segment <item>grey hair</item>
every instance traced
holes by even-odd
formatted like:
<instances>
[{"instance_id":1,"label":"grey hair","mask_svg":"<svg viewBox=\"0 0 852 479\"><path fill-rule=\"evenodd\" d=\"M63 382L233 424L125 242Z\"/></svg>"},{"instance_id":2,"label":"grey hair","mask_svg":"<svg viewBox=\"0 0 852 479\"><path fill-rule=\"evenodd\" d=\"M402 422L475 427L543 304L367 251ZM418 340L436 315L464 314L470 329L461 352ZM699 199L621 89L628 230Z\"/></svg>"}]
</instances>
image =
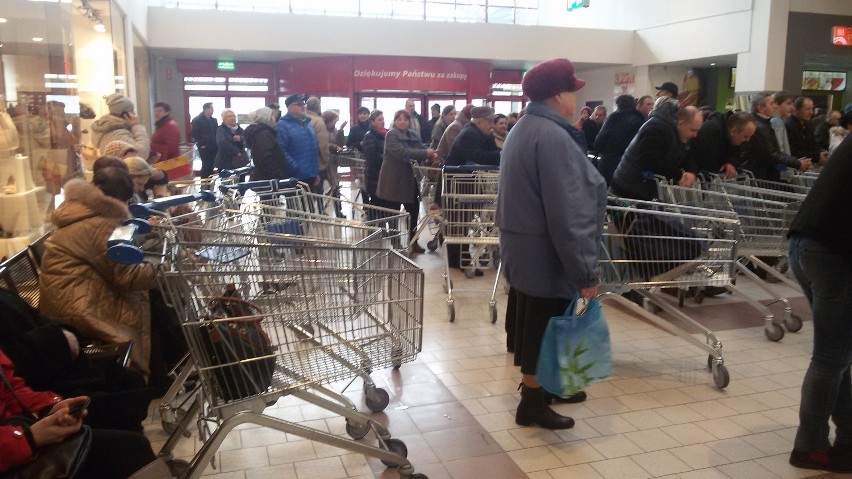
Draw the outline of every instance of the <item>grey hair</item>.
<instances>
[{"instance_id":1,"label":"grey hair","mask_svg":"<svg viewBox=\"0 0 852 479\"><path fill-rule=\"evenodd\" d=\"M224 116L228 113L232 113L236 115L234 111L232 109L228 108L224 109L220 112L220 117L224 119Z\"/></svg>"},{"instance_id":2,"label":"grey hair","mask_svg":"<svg viewBox=\"0 0 852 479\"><path fill-rule=\"evenodd\" d=\"M273 110L267 107L263 107L249 113L248 117L251 123L258 124L268 124L273 118Z\"/></svg>"}]
</instances>

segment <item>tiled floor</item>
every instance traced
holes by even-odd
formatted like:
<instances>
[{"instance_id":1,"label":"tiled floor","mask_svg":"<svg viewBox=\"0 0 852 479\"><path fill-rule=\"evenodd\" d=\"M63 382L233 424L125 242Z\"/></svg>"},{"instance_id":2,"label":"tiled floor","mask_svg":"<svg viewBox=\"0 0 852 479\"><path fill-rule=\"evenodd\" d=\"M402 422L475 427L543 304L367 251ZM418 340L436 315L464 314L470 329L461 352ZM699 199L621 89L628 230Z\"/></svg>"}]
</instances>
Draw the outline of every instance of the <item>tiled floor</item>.
<instances>
[{"instance_id":1,"label":"tiled floor","mask_svg":"<svg viewBox=\"0 0 852 479\"><path fill-rule=\"evenodd\" d=\"M501 288L498 294L499 319L495 326L488 322L487 294L494 273L471 281L455 274L457 320L452 324L447 322L446 296L441 287L441 258L433 252L415 257L426 273L423 353L399 370L374 371L372 378L390 393L391 401L386 411L372 415L408 446L408 456L417 471L434 478L528 478L535 479L659 477L702 478L789 478L833 476L793 468L786 463L796 426L801 380L808 363L812 333L809 321L798 334L788 334L779 344L765 340L759 313L742 305L719 308L725 315L716 327L727 328L740 317L745 328L719 330L732 380L726 391L715 388L706 367L706 353L616 307L605 307L613 342L614 378L588 388L589 399L581 404L555 406L556 410L577 420L574 428L558 432L517 426L514 422L519 374L504 346L503 315L506 297ZM278 431L243 425L229 435L216 456L216 469L207 468L207 477L221 479L397 478L399 474L377 460ZM343 419L287 396L265 413L321 430L344 434ZM730 297L707 298L701 306L687 304L687 310L713 324L713 306L733 302ZM146 430L156 449L165 441L155 407ZM195 436L180 443L175 454L188 458L200 448ZM366 412L361 391L352 389L347 394ZM754 297L763 297L757 287L739 282ZM374 442L371 434L361 442Z\"/></svg>"}]
</instances>

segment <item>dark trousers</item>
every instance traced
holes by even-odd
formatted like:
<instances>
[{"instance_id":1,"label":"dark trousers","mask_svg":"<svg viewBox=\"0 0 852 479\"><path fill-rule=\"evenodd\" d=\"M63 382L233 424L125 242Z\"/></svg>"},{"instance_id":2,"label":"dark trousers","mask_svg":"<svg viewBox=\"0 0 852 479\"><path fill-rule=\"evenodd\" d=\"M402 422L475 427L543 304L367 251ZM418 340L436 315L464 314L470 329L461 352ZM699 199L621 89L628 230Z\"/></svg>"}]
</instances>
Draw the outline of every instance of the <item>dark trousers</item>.
<instances>
[{"instance_id":1,"label":"dark trousers","mask_svg":"<svg viewBox=\"0 0 852 479\"><path fill-rule=\"evenodd\" d=\"M167 374L184 356L188 351L188 347L175 311L167 306L159 289L153 289L149 291L151 307L151 351L149 384L155 397L160 397L170 385L171 381Z\"/></svg>"},{"instance_id":2,"label":"dark trousers","mask_svg":"<svg viewBox=\"0 0 852 479\"><path fill-rule=\"evenodd\" d=\"M149 463L155 460L155 455L147 438L143 434L120 431L93 429L91 449L83 464L79 477L90 479L125 479Z\"/></svg>"},{"instance_id":3,"label":"dark trousers","mask_svg":"<svg viewBox=\"0 0 852 479\"><path fill-rule=\"evenodd\" d=\"M204 178L208 177L213 174L215 158L216 154L216 150L209 147L199 150L200 155L202 164L200 172L200 176Z\"/></svg>"},{"instance_id":4,"label":"dark trousers","mask_svg":"<svg viewBox=\"0 0 852 479\"><path fill-rule=\"evenodd\" d=\"M804 237L792 236L789 242L789 256L790 266L812 307L814 333L813 354L803 381L799 415L800 422L795 439L794 448L803 452L821 452L829 449L829 418L836 424L836 444L852 445L852 378L849 373L852 362L852 264L849 259L820 243Z\"/></svg>"}]
</instances>

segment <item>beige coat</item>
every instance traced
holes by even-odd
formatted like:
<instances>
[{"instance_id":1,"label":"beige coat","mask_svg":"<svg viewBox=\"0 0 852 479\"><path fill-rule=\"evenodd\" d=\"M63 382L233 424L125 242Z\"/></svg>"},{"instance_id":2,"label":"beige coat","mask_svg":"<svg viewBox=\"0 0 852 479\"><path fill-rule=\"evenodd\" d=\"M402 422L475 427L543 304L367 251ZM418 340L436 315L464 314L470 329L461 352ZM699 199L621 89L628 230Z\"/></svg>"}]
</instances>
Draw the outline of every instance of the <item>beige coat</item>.
<instances>
[{"instance_id":1,"label":"beige coat","mask_svg":"<svg viewBox=\"0 0 852 479\"><path fill-rule=\"evenodd\" d=\"M137 151L137 156L147 160L150 153L150 138L144 126L138 124L131 127L126 120L111 114L107 114L94 121L91 127L91 142L102 154L109 142L116 141L123 141L127 143L132 144Z\"/></svg>"},{"instance_id":2,"label":"beige coat","mask_svg":"<svg viewBox=\"0 0 852 479\"><path fill-rule=\"evenodd\" d=\"M126 204L107 196L93 185L75 178L65 185L65 202L53 212L52 219L56 229L46 243L40 278L40 309L42 314L73 326L85 337L101 342L118 342L133 340L131 365L144 374L149 374L151 320L150 307L147 290L155 286L155 268L149 263L134 265L119 265L106 258L107 240L114 229L130 216Z\"/></svg>"},{"instance_id":3,"label":"beige coat","mask_svg":"<svg viewBox=\"0 0 852 479\"><path fill-rule=\"evenodd\" d=\"M312 111L308 110L306 114L315 132L318 144L319 152L318 162L319 166L319 170L321 173L328 168L330 157L330 152L329 148L330 142L330 135L325 123L321 116Z\"/></svg>"}]
</instances>

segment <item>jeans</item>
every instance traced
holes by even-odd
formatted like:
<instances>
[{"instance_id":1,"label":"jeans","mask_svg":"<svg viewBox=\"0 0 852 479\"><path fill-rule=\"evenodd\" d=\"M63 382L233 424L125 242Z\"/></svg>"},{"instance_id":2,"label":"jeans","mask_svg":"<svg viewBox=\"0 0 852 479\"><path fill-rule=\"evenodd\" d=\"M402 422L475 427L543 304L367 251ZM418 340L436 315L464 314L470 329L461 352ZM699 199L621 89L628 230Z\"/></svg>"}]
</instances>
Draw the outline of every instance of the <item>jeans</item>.
<instances>
[{"instance_id":1,"label":"jeans","mask_svg":"<svg viewBox=\"0 0 852 479\"><path fill-rule=\"evenodd\" d=\"M800 422L794 445L795 449L804 452L821 452L829 449L829 417L836 425L836 444L852 445L852 381L850 377L850 365L852 361L852 263L837 252L814 240L799 236L792 236L789 243L789 253L790 267L812 306L814 333L813 355L803 382L799 416Z\"/></svg>"}]
</instances>

